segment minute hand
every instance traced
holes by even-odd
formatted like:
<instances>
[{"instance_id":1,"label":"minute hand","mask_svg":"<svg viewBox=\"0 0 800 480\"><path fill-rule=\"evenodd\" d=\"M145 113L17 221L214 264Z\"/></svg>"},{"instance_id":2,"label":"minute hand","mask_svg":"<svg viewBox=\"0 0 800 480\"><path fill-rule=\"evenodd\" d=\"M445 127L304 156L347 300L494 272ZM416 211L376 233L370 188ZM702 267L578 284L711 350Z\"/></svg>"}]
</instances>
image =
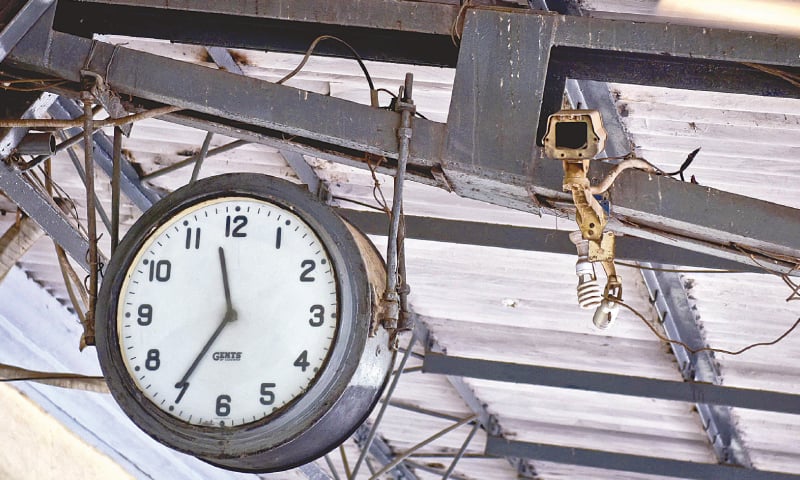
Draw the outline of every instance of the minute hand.
<instances>
[{"instance_id":1,"label":"minute hand","mask_svg":"<svg viewBox=\"0 0 800 480\"><path fill-rule=\"evenodd\" d=\"M208 351L213 343L227 324L237 319L237 313L232 304L224 252L223 248L219 246L219 253L223 284L227 307L225 314L221 322L210 338L204 346L180 381L174 387L182 389L176 401L177 404L185 392L189 378L198 365L200 361Z\"/></svg>"}]
</instances>

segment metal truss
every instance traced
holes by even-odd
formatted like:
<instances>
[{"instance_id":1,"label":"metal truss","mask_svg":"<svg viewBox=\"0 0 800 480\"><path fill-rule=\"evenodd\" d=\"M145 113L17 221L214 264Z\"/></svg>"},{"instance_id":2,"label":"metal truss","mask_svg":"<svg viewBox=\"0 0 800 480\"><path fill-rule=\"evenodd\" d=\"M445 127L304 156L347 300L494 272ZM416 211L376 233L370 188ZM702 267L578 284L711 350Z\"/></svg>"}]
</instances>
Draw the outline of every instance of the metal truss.
<instances>
[{"instance_id":1,"label":"metal truss","mask_svg":"<svg viewBox=\"0 0 800 480\"><path fill-rule=\"evenodd\" d=\"M798 479L800 475L743 468L746 453L735 444L726 446L730 461L726 464L710 464L563 446L511 440L504 438L496 423L498 419L485 410L485 405L464 382L463 377L546 386L714 405L709 410L718 412L717 406L731 406L786 413L800 414L800 396L791 394L726 387L705 383L670 381L603 373L581 371L532 365L527 365L451 356L437 352L436 343L429 338L429 347L426 351L423 372L445 375L473 411L480 412L480 418L489 435L485 450L485 454L509 458L513 466L526 459L562 463L598 468L694 479L717 478L751 480L779 480ZM735 435L730 431L724 432L724 416L703 417L717 422L720 435Z\"/></svg>"},{"instance_id":2,"label":"metal truss","mask_svg":"<svg viewBox=\"0 0 800 480\"><path fill-rule=\"evenodd\" d=\"M788 52L796 50L796 39L723 30L573 17L484 8L467 10L448 124L416 119L409 168L411 179L438 184L434 171L440 170L450 186L460 195L523 210L569 215L573 207L561 191L562 171L559 163L542 159L535 132L542 118L553 108L552 92L561 93L568 77L791 96L798 94L774 77L741 65L741 61L797 68L800 61ZM52 31L46 15L6 58L9 65L77 82L84 68L104 77L110 88L143 101L166 103L187 109L182 117L219 125L236 124L241 134L277 138L284 134L294 135L295 149L314 149L357 160L365 152L396 159L397 143L394 133L398 114L229 73ZM795 240L800 232L800 215L795 209L634 171L619 178L612 189L612 230L756 266L751 254L763 265L780 272L790 272L792 265L772 257L800 257ZM652 74L646 78L633 74L644 60L668 63L684 76ZM733 69L732 84L716 85L720 71L712 68ZM578 54L585 51L597 56L584 60ZM599 165L597 175L604 176L608 167ZM507 126L500 133L493 127L499 124ZM507 44L525 47L508 49ZM496 78L505 79L502 88Z\"/></svg>"},{"instance_id":3,"label":"metal truss","mask_svg":"<svg viewBox=\"0 0 800 480\"><path fill-rule=\"evenodd\" d=\"M504 438L503 428L496 415L489 412L487 408L487 404L480 399L462 377L468 376L456 373L447 375L447 379L459 396L474 414L477 415L477 419L484 431L490 436L494 436L498 438ZM417 316L415 322L415 335L421 338L425 346L425 357L422 371L426 371L429 356L442 351L441 347L429 332L428 327L423 317ZM519 478L528 479L534 479L538 478L534 464L519 455L508 454L510 455L497 455L505 458L517 472ZM435 355L442 355L441 353Z\"/></svg>"},{"instance_id":4,"label":"metal truss","mask_svg":"<svg viewBox=\"0 0 800 480\"><path fill-rule=\"evenodd\" d=\"M546 386L649 398L729 406L784 413L800 414L800 395L787 393L722 386L697 382L683 382L617 374L584 371L536 365L522 364L446 355L431 351L426 354L422 372L506 382Z\"/></svg>"},{"instance_id":5,"label":"metal truss","mask_svg":"<svg viewBox=\"0 0 800 480\"><path fill-rule=\"evenodd\" d=\"M705 480L712 479L739 480L797 480L800 476L786 473L746 469L734 466L702 463L619 453L511 440L490 436L487 440L486 453L499 456L514 455L525 458L597 468L687 479Z\"/></svg>"},{"instance_id":6,"label":"metal truss","mask_svg":"<svg viewBox=\"0 0 800 480\"><path fill-rule=\"evenodd\" d=\"M641 273L668 338L684 343L693 349L699 349L707 346L699 326L694 310L679 274L644 269ZM696 404L697 411L719 462L748 468L752 468L752 463L748 452L738 432L729 407L705 403L701 401ZM722 377L717 363L712 352L706 351L691 353L679 345L670 344L683 378L688 382L699 382L717 385L722 384Z\"/></svg>"}]
</instances>

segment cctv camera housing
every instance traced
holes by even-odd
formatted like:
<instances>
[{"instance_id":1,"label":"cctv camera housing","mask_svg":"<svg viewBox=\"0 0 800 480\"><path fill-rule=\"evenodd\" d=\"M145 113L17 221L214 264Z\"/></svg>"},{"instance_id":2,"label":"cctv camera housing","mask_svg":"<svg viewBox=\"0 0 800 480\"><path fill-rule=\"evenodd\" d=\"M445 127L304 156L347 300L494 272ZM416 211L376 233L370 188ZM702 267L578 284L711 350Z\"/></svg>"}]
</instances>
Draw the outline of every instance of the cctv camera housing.
<instances>
[{"instance_id":1,"label":"cctv camera housing","mask_svg":"<svg viewBox=\"0 0 800 480\"><path fill-rule=\"evenodd\" d=\"M604 149L607 133L603 126L601 115L597 110L562 110L548 117L548 127L544 139L545 155L550 158L570 161L591 159Z\"/></svg>"}]
</instances>

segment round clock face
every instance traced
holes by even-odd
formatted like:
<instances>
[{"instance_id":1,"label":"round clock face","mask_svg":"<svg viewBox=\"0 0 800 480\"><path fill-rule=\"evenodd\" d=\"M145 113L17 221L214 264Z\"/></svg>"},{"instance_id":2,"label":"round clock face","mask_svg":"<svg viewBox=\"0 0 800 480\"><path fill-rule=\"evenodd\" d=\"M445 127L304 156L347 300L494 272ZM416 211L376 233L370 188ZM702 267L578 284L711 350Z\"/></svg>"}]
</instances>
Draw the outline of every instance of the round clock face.
<instances>
[{"instance_id":1,"label":"round clock face","mask_svg":"<svg viewBox=\"0 0 800 480\"><path fill-rule=\"evenodd\" d=\"M255 422L280 412L311 387L323 369L336 338L338 297L336 276L330 256L312 228L291 210L263 200L242 196L233 196L207 200L176 212L144 241L130 264L120 291L116 314L118 345L127 373L147 400L169 415L192 425L227 428Z\"/></svg>"},{"instance_id":2,"label":"round clock face","mask_svg":"<svg viewBox=\"0 0 800 480\"><path fill-rule=\"evenodd\" d=\"M379 254L365 236L347 224L334 211L303 188L288 181L251 173L233 173L203 179L176 190L147 210L121 241L105 270L98 300L95 321L98 359L114 399L133 422L156 441L220 467L247 472L273 472L296 467L320 457L350 437L377 403L391 370L390 332L383 328L371 329L380 315L380 293L385 285L385 269Z\"/></svg>"}]
</instances>

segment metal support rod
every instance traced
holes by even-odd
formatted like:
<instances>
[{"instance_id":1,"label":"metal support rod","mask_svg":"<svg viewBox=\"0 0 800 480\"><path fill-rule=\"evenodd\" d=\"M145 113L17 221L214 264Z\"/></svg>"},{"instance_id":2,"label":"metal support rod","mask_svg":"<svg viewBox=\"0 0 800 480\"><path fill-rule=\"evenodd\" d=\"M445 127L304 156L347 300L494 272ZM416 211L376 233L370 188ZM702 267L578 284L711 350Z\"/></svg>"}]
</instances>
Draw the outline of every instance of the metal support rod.
<instances>
[{"instance_id":1,"label":"metal support rod","mask_svg":"<svg viewBox=\"0 0 800 480\"><path fill-rule=\"evenodd\" d=\"M86 174L83 166L77 154L71 148L67 152L85 188L87 184ZM107 214L98 197L95 192L94 198L96 210L107 230L111 231L111 221ZM86 258L85 251L84 253L84 261Z\"/></svg>"},{"instance_id":2,"label":"metal support rod","mask_svg":"<svg viewBox=\"0 0 800 480\"><path fill-rule=\"evenodd\" d=\"M112 214L110 234L111 236L111 252L112 256L119 242L120 203L121 166L122 130L119 126L114 128L113 146L112 169L111 186L112 192Z\"/></svg>"},{"instance_id":3,"label":"metal support rod","mask_svg":"<svg viewBox=\"0 0 800 480\"><path fill-rule=\"evenodd\" d=\"M400 127L397 131L398 143L398 159L394 182L393 201L391 215L391 220L387 245L387 268L386 289L384 296L386 303L386 310L384 320L386 328L395 329L399 318L400 300L397 290L398 274L398 248L400 224L400 218L402 214L402 204L404 180L409 154L410 139L412 135L411 122L413 111L412 89L413 85L413 74L407 73L405 79L404 89L398 101L398 108L401 112Z\"/></svg>"},{"instance_id":4,"label":"metal support rod","mask_svg":"<svg viewBox=\"0 0 800 480\"><path fill-rule=\"evenodd\" d=\"M472 440L480 427L480 423L476 422L472 429L466 438L464 442L451 463L449 467L443 476L441 480L447 480L453 472L456 466L459 461L463 456Z\"/></svg>"},{"instance_id":5,"label":"metal support rod","mask_svg":"<svg viewBox=\"0 0 800 480\"><path fill-rule=\"evenodd\" d=\"M403 410L419 414L450 421L456 421L460 418L452 415L439 412L422 408L418 406L396 401L388 401L389 406Z\"/></svg>"},{"instance_id":6,"label":"metal support rod","mask_svg":"<svg viewBox=\"0 0 800 480\"><path fill-rule=\"evenodd\" d=\"M398 367L398 371L394 376L391 384L385 395L384 403L382 404L373 424L365 443L362 447L361 452L353 468L352 473L348 478L351 480L355 479L360 467L367 455L370 447L377 433L377 429L381 422L390 400L396 388L406 363L417 340L416 331L412 336L405 352Z\"/></svg>"},{"instance_id":7,"label":"metal support rod","mask_svg":"<svg viewBox=\"0 0 800 480\"><path fill-rule=\"evenodd\" d=\"M94 344L94 314L97 297L98 281L98 259L95 199L93 148L94 142L92 137L93 127L92 96L89 91L83 90L81 94L84 110L83 126L84 130L84 153L86 180L86 199L89 246L88 256L89 272L89 303L86 317L88 321L84 327L84 342L90 345Z\"/></svg>"},{"instance_id":8,"label":"metal support rod","mask_svg":"<svg viewBox=\"0 0 800 480\"><path fill-rule=\"evenodd\" d=\"M200 152L185 159L163 168L141 176L141 180L150 180L177 170L196 163L200 155ZM208 158L218 154L220 154L246 144L251 143L244 140L237 140L209 150L205 157Z\"/></svg>"},{"instance_id":9,"label":"metal support rod","mask_svg":"<svg viewBox=\"0 0 800 480\"><path fill-rule=\"evenodd\" d=\"M214 134L213 132L207 132L205 137L200 151L195 162L190 181L189 183L194 183L197 179L199 175L203 163L208 154L210 143L213 138Z\"/></svg>"},{"instance_id":10,"label":"metal support rod","mask_svg":"<svg viewBox=\"0 0 800 480\"><path fill-rule=\"evenodd\" d=\"M345 473L346 478L350 479L353 478L346 452L342 443L339 447L340 456L341 456Z\"/></svg>"},{"instance_id":11,"label":"metal support rod","mask_svg":"<svg viewBox=\"0 0 800 480\"><path fill-rule=\"evenodd\" d=\"M53 152L37 156L25 165L24 169L27 170L34 167L44 161L76 144L80 143L84 137L84 131L78 131L80 132L64 140L56 146ZM98 113L102 107L98 106L93 109L93 113ZM102 128L96 125L95 126L95 132L100 130ZM62 102L62 99L57 100Z\"/></svg>"},{"instance_id":12,"label":"metal support rod","mask_svg":"<svg viewBox=\"0 0 800 480\"><path fill-rule=\"evenodd\" d=\"M372 476L369 480L375 480L383 474L390 470L409 456L421 448L431 443L454 430L477 419L479 415L472 415L442 430L420 442L396 457L393 461L386 465Z\"/></svg>"},{"instance_id":13,"label":"metal support rod","mask_svg":"<svg viewBox=\"0 0 800 480\"><path fill-rule=\"evenodd\" d=\"M341 479L336 470L335 466L333 462L328 454L326 454L325 456L324 454L324 459L327 465L330 470L334 480L341 480Z\"/></svg>"}]
</instances>

